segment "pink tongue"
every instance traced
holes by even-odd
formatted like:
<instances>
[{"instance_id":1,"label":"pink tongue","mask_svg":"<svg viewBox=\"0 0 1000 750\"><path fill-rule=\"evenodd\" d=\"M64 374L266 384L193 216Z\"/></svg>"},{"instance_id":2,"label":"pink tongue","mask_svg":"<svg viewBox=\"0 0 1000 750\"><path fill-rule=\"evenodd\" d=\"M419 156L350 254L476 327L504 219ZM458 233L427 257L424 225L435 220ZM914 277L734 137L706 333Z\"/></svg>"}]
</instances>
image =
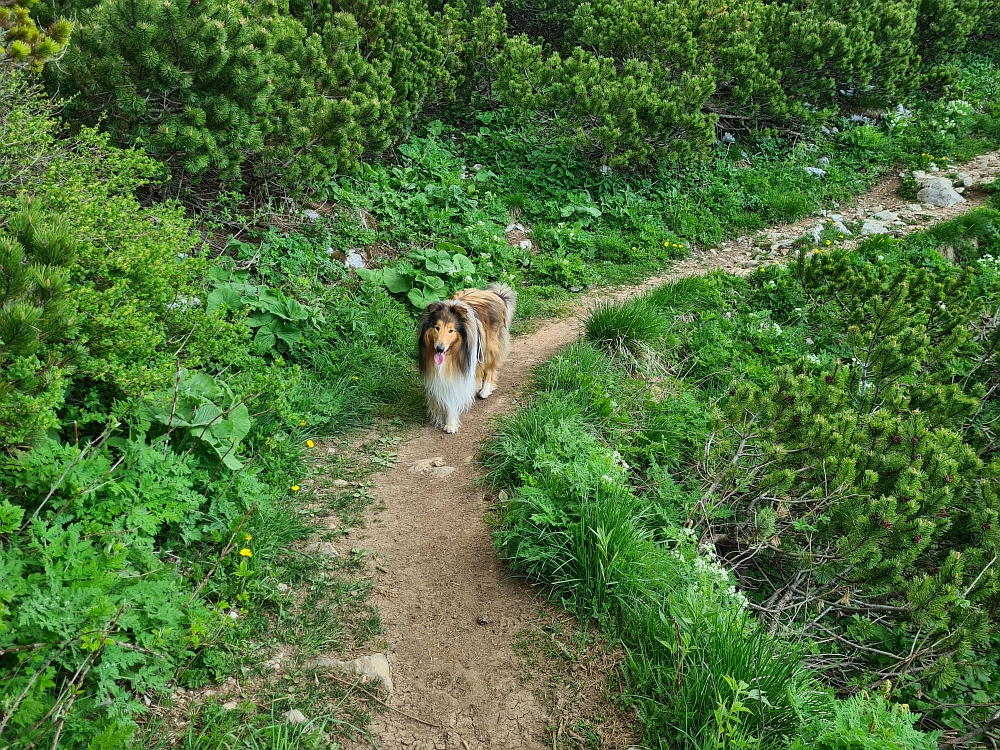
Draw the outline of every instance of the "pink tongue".
<instances>
[{"instance_id":1,"label":"pink tongue","mask_svg":"<svg viewBox=\"0 0 1000 750\"><path fill-rule=\"evenodd\" d=\"M445 352L436 352L434 356L434 361L436 365L443 365L445 358Z\"/></svg>"}]
</instances>

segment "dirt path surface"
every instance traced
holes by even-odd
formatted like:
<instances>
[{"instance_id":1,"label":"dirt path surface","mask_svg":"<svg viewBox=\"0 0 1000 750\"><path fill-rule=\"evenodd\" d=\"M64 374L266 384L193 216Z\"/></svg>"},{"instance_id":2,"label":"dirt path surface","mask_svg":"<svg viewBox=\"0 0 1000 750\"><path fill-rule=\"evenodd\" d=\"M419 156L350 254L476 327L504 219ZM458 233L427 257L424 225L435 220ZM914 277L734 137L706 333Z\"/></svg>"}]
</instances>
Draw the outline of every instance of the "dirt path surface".
<instances>
[{"instance_id":1,"label":"dirt path surface","mask_svg":"<svg viewBox=\"0 0 1000 750\"><path fill-rule=\"evenodd\" d=\"M534 366L580 336L580 315L595 299L629 297L661 283L718 268L745 274L763 262L776 262L788 250L774 245L806 234L825 218L815 217L722 244L720 248L697 251L662 275L636 287L581 297L572 316L544 324L532 333L515 339L511 356L501 372L498 392L463 416L462 429L453 436L426 425L398 448L400 464L376 478L374 493L385 507L355 542L367 549L380 574L375 599L383 617L394 689L388 699L390 710L375 715L370 732L380 748L416 750L541 749L555 747L553 732L561 720L524 675L524 665L516 646L517 634L537 623L542 605L530 585L512 579L496 557L485 519L489 501L475 484L478 474L472 457L488 432L487 420L493 415L511 411ZM970 188L967 202L944 210L915 206L898 195L899 178L892 178L860 197L855 208L842 210L844 222L860 221L880 211L899 212L899 220L889 222L893 233L913 231L982 204L983 194ZM976 170L981 184L1000 171L1000 152L976 159L965 171ZM627 739L616 735L593 746L627 746Z\"/></svg>"}]
</instances>

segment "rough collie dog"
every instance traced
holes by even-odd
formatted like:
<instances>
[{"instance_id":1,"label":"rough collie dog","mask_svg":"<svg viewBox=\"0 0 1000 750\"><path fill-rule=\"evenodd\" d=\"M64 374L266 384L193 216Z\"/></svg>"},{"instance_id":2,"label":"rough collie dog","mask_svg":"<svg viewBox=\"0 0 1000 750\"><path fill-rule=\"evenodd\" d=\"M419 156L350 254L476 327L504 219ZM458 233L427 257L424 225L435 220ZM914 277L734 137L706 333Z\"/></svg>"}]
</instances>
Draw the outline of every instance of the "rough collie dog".
<instances>
[{"instance_id":1,"label":"rough collie dog","mask_svg":"<svg viewBox=\"0 0 1000 750\"><path fill-rule=\"evenodd\" d=\"M456 433L460 425L459 416L473 406L477 392L482 399L488 398L496 389L497 369L507 356L510 345L509 329L515 313L517 294L507 285L490 284L486 290L473 289L456 292L451 299L429 305L420 319L418 343L420 368L425 386L430 414L434 424L448 433Z\"/></svg>"}]
</instances>

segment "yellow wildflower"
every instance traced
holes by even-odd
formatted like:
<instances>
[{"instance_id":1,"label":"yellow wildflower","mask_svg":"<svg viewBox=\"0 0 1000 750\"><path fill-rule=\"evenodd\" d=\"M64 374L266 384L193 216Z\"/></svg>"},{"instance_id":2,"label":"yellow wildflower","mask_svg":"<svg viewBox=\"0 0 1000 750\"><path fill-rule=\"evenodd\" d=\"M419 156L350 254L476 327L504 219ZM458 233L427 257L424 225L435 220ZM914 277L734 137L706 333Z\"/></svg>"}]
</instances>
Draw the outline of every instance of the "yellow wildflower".
<instances>
[{"instance_id":1,"label":"yellow wildflower","mask_svg":"<svg viewBox=\"0 0 1000 750\"><path fill-rule=\"evenodd\" d=\"M291 489L293 492L297 492L300 490L300 486L296 484L297 485L292 485Z\"/></svg>"},{"instance_id":2,"label":"yellow wildflower","mask_svg":"<svg viewBox=\"0 0 1000 750\"><path fill-rule=\"evenodd\" d=\"M252 535L250 534L245 534L244 536L244 540L248 542L252 540Z\"/></svg>"},{"instance_id":3,"label":"yellow wildflower","mask_svg":"<svg viewBox=\"0 0 1000 750\"><path fill-rule=\"evenodd\" d=\"M316 446L313 440L310 439L306 441L306 445L308 448L312 448Z\"/></svg>"},{"instance_id":4,"label":"yellow wildflower","mask_svg":"<svg viewBox=\"0 0 1000 750\"><path fill-rule=\"evenodd\" d=\"M252 558L253 554L251 550L247 548L242 548L239 553L243 557L248 558Z\"/></svg>"},{"instance_id":5,"label":"yellow wildflower","mask_svg":"<svg viewBox=\"0 0 1000 750\"><path fill-rule=\"evenodd\" d=\"M828 246L832 244L832 241L830 240L826 240L825 244Z\"/></svg>"},{"instance_id":6,"label":"yellow wildflower","mask_svg":"<svg viewBox=\"0 0 1000 750\"><path fill-rule=\"evenodd\" d=\"M299 426L306 426L307 423L306 420L302 420L299 422Z\"/></svg>"}]
</instances>

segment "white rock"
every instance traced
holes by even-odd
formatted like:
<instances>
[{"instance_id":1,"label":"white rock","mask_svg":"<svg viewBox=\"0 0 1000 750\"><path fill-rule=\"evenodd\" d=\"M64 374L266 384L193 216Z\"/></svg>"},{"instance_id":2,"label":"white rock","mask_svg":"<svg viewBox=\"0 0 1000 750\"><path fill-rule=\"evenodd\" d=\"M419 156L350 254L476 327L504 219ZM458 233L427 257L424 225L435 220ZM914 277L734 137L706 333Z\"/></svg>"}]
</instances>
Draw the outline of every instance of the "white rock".
<instances>
[{"instance_id":1,"label":"white rock","mask_svg":"<svg viewBox=\"0 0 1000 750\"><path fill-rule=\"evenodd\" d=\"M823 224L818 224L810 229L809 232L810 237L812 238L814 243L820 242L821 236L824 226Z\"/></svg>"},{"instance_id":2,"label":"white rock","mask_svg":"<svg viewBox=\"0 0 1000 750\"><path fill-rule=\"evenodd\" d=\"M284 716L286 723L294 725L304 723L308 720L303 713L295 708L285 713Z\"/></svg>"},{"instance_id":3,"label":"white rock","mask_svg":"<svg viewBox=\"0 0 1000 750\"><path fill-rule=\"evenodd\" d=\"M331 482L331 486L337 488L344 488L350 486L350 484L348 481L341 479L336 479Z\"/></svg>"},{"instance_id":4,"label":"white rock","mask_svg":"<svg viewBox=\"0 0 1000 750\"><path fill-rule=\"evenodd\" d=\"M526 239L519 242L519 248L526 250L532 250L532 244L531 240Z\"/></svg>"},{"instance_id":5,"label":"white rock","mask_svg":"<svg viewBox=\"0 0 1000 750\"><path fill-rule=\"evenodd\" d=\"M345 259L345 265L350 268L362 268L366 267L365 260L356 249L351 249Z\"/></svg>"},{"instance_id":6,"label":"white rock","mask_svg":"<svg viewBox=\"0 0 1000 750\"><path fill-rule=\"evenodd\" d=\"M864 235L885 234L889 231L885 223L874 219L866 219L861 229L861 234Z\"/></svg>"},{"instance_id":7,"label":"white rock","mask_svg":"<svg viewBox=\"0 0 1000 750\"><path fill-rule=\"evenodd\" d=\"M829 157L821 157L817 160L816 164L818 167L823 168L829 167L830 163Z\"/></svg>"},{"instance_id":8,"label":"white rock","mask_svg":"<svg viewBox=\"0 0 1000 750\"><path fill-rule=\"evenodd\" d=\"M231 711L236 709L238 707L238 703L235 701L228 701L222 705L222 708L227 711Z\"/></svg>"},{"instance_id":9,"label":"white rock","mask_svg":"<svg viewBox=\"0 0 1000 750\"><path fill-rule=\"evenodd\" d=\"M280 593L289 593L291 590L290 586L284 583L280 583L276 585L276 590Z\"/></svg>"},{"instance_id":10,"label":"white rock","mask_svg":"<svg viewBox=\"0 0 1000 750\"><path fill-rule=\"evenodd\" d=\"M817 167L807 167L803 167L806 172L818 178L822 178L826 175L826 171Z\"/></svg>"},{"instance_id":11,"label":"white rock","mask_svg":"<svg viewBox=\"0 0 1000 750\"><path fill-rule=\"evenodd\" d=\"M919 212L923 210L921 205L918 203L916 204L908 204L906 209L912 212Z\"/></svg>"},{"instance_id":12,"label":"white rock","mask_svg":"<svg viewBox=\"0 0 1000 750\"><path fill-rule=\"evenodd\" d=\"M840 214L831 214L829 218L831 219L836 229L846 237L852 235L852 233L843 222L845 218Z\"/></svg>"},{"instance_id":13,"label":"white rock","mask_svg":"<svg viewBox=\"0 0 1000 750\"><path fill-rule=\"evenodd\" d=\"M938 172L939 170L938 166L935 163L931 162L928 167L928 171L931 172Z\"/></svg>"},{"instance_id":14,"label":"white rock","mask_svg":"<svg viewBox=\"0 0 1000 750\"><path fill-rule=\"evenodd\" d=\"M312 209L306 209L304 212L305 216L312 221L316 221L320 218L320 214L316 211Z\"/></svg>"},{"instance_id":15,"label":"white rock","mask_svg":"<svg viewBox=\"0 0 1000 750\"><path fill-rule=\"evenodd\" d=\"M316 669L322 669L347 672L361 675L368 680L380 683L387 693L392 692L393 686L389 664L385 654L379 653L371 655L363 656L351 661L343 661L324 657L316 660L312 666Z\"/></svg>"},{"instance_id":16,"label":"white rock","mask_svg":"<svg viewBox=\"0 0 1000 750\"><path fill-rule=\"evenodd\" d=\"M928 182L927 185L918 192L917 197L922 203L942 207L948 207L966 200L954 190L950 180L942 177L934 179Z\"/></svg>"},{"instance_id":17,"label":"white rock","mask_svg":"<svg viewBox=\"0 0 1000 750\"><path fill-rule=\"evenodd\" d=\"M785 239L773 243L770 247L771 251L776 251L788 248L795 244L795 239Z\"/></svg>"}]
</instances>

